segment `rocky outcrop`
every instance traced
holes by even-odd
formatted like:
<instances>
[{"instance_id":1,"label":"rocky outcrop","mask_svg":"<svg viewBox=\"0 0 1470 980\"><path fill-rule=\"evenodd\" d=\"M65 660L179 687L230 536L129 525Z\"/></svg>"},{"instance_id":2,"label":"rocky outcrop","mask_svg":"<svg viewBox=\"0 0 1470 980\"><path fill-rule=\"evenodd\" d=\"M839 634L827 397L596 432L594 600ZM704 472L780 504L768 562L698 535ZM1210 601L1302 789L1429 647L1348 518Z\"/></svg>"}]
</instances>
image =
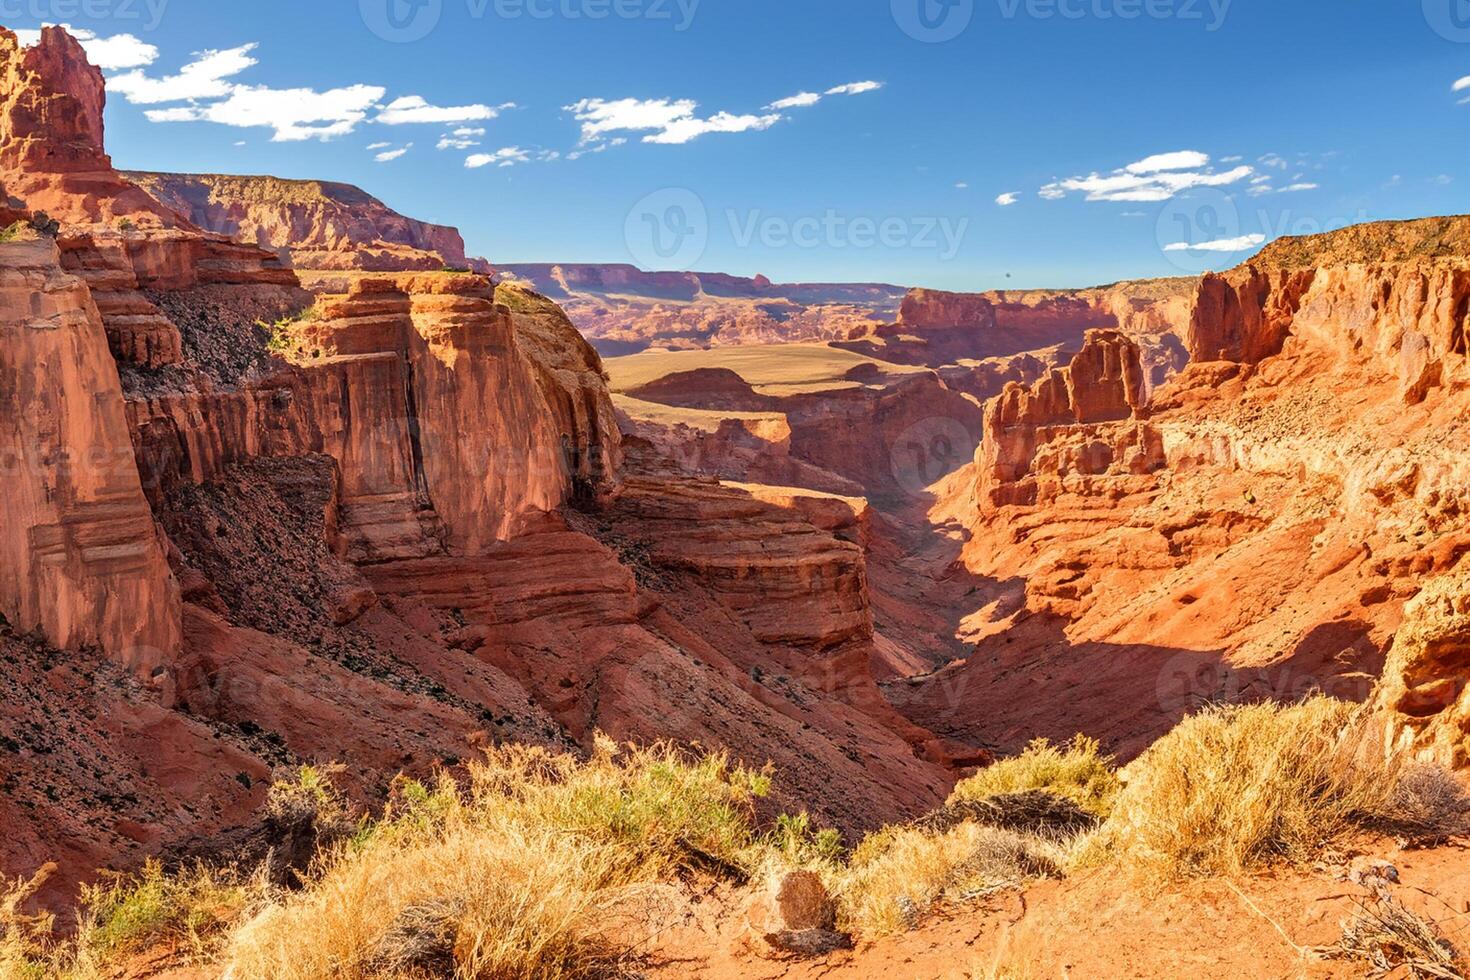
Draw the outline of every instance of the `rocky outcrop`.
<instances>
[{"instance_id":1,"label":"rocky outcrop","mask_svg":"<svg viewBox=\"0 0 1470 980\"><path fill-rule=\"evenodd\" d=\"M109 223L123 219L142 225L171 227L184 223L178 215L118 175L103 148L105 91L102 73L88 62L80 44L61 28L46 27L35 47L22 48L13 32L0 28L0 174L10 195L19 198L30 211L43 211L63 222L75 224Z\"/></svg>"},{"instance_id":2,"label":"rocky outcrop","mask_svg":"<svg viewBox=\"0 0 1470 980\"><path fill-rule=\"evenodd\" d=\"M1463 336L1465 311L1466 219L1430 219L1421 227L1369 226L1267 249L1244 267L1202 279L1186 340L1197 360L1140 404L1105 393L1082 415L1116 419L1083 423L1056 375L1026 390L1013 388L991 403L973 491L951 484L946 504L972 531L963 556L982 611L963 622L974 654L914 688L890 688L915 720L937 731L972 739L988 732L1006 740L1036 726L1007 705L1040 676L1087 702L1045 733L1060 737L1080 728L1131 752L1198 704L1226 700L1293 699L1313 690L1380 705L1391 743L1462 765L1461 682L1453 583L1470 544ZM1362 261L1380 243L1389 260Z\"/></svg>"},{"instance_id":3,"label":"rocky outcrop","mask_svg":"<svg viewBox=\"0 0 1470 980\"><path fill-rule=\"evenodd\" d=\"M0 613L20 630L40 629L56 646L73 650L92 646L146 674L177 654L181 636L178 588L170 572L145 499L128 438L121 387L99 315L83 281L63 272L54 243L41 241L0 245L0 329L0 395L5 401L3 450L8 500L0 510L5 556L0 565Z\"/></svg>"},{"instance_id":4,"label":"rocky outcrop","mask_svg":"<svg viewBox=\"0 0 1470 980\"><path fill-rule=\"evenodd\" d=\"M1116 331L1093 331L1069 366L1054 370L1029 388L1013 383L985 406L984 438L976 460L979 477L976 494L983 508L1037 501L1040 481L1065 481L1068 477L1106 474L1118 468L1127 473L1143 474L1162 465L1162 442L1145 424L1110 431L1105 424L1137 418L1144 405L1145 389L1137 344Z\"/></svg>"},{"instance_id":5,"label":"rocky outcrop","mask_svg":"<svg viewBox=\"0 0 1470 980\"><path fill-rule=\"evenodd\" d=\"M1461 568L1456 574L1431 580L1404 609L1404 621L1394 639L1376 702L1382 713L1387 730L1385 742L1389 749L1402 751L1420 759L1458 768L1470 767L1470 569Z\"/></svg>"},{"instance_id":6,"label":"rocky outcrop","mask_svg":"<svg viewBox=\"0 0 1470 980\"><path fill-rule=\"evenodd\" d=\"M493 271L483 259L466 258L464 241L457 229L406 218L360 188L345 184L310 180L285 180L276 177L128 172L122 175L199 227L288 256L296 268L317 270L438 271L447 267L488 274Z\"/></svg>"}]
</instances>

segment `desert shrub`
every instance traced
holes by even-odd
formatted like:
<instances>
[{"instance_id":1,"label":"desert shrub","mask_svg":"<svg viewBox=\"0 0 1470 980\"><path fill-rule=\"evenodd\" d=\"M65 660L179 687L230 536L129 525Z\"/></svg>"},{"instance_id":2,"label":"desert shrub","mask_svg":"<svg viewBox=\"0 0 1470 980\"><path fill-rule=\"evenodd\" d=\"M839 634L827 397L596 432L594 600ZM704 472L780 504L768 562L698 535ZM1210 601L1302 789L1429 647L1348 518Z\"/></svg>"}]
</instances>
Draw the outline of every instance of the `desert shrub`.
<instances>
[{"instance_id":1,"label":"desert shrub","mask_svg":"<svg viewBox=\"0 0 1470 980\"><path fill-rule=\"evenodd\" d=\"M816 829L808 814L804 812L796 815L782 814L762 841L787 868L834 867L841 863L844 848L840 832L833 829Z\"/></svg>"},{"instance_id":2,"label":"desert shrub","mask_svg":"<svg viewBox=\"0 0 1470 980\"><path fill-rule=\"evenodd\" d=\"M863 840L838 886L839 923L842 927L871 937L886 935L910 929L938 903L963 901L992 890L1017 885L1032 879L1058 874L1063 856L1061 848L1038 837L967 822L937 835L912 828L886 828Z\"/></svg>"},{"instance_id":3,"label":"desert shrub","mask_svg":"<svg viewBox=\"0 0 1470 980\"><path fill-rule=\"evenodd\" d=\"M116 877L108 883L85 888L82 897L84 911L76 943L78 959L83 963L106 964L123 955L138 952L162 941L173 942L198 959L206 958L227 929L238 921L262 895L262 887L228 869L212 869L199 865L167 873L159 863L150 861L136 874Z\"/></svg>"},{"instance_id":4,"label":"desert shrub","mask_svg":"<svg viewBox=\"0 0 1470 980\"><path fill-rule=\"evenodd\" d=\"M1454 837L1470 835L1470 794L1459 777L1442 766L1412 762L1396 772L1392 789L1371 822L1377 828L1393 834L1409 846L1432 846L1442 844Z\"/></svg>"},{"instance_id":5,"label":"desert shrub","mask_svg":"<svg viewBox=\"0 0 1470 980\"><path fill-rule=\"evenodd\" d=\"M480 978L572 978L604 975L623 954L600 929L603 909L625 889L698 869L739 876L762 861L764 850L753 830L753 799L769 789L769 776L732 764L721 754L692 760L671 747L620 748L602 738L588 761L522 746L494 749L483 763L470 763L465 787L445 777L432 787L403 780L384 820L330 851L301 892L281 897L235 933L226 960L234 975L281 978L347 978L414 973Z\"/></svg>"},{"instance_id":6,"label":"desert shrub","mask_svg":"<svg viewBox=\"0 0 1470 980\"><path fill-rule=\"evenodd\" d=\"M0 243L8 243L18 240L29 227L28 223L24 221L17 221L0 230Z\"/></svg>"},{"instance_id":7,"label":"desert shrub","mask_svg":"<svg viewBox=\"0 0 1470 980\"><path fill-rule=\"evenodd\" d=\"M1385 765L1364 760L1356 751L1350 722L1355 706L1321 696L1288 706L1267 704L1210 708L1186 719L1127 768L1127 782L1098 838L1102 846L1147 871L1173 877L1240 873L1279 860L1305 860L1368 816L1381 811L1395 781Z\"/></svg>"},{"instance_id":8,"label":"desert shrub","mask_svg":"<svg viewBox=\"0 0 1470 980\"><path fill-rule=\"evenodd\" d=\"M284 355L300 351L300 339L295 336L294 328L299 325L316 321L321 318L321 310L314 305L297 313L277 320L272 323L261 320L256 321L256 327L267 334L266 346L271 352Z\"/></svg>"},{"instance_id":9,"label":"desert shrub","mask_svg":"<svg viewBox=\"0 0 1470 980\"><path fill-rule=\"evenodd\" d=\"M1464 963L1455 948L1434 925L1405 907L1395 896L1380 892L1369 900L1361 901L1355 914L1343 924L1342 938L1328 952L1332 957L1366 963L1374 976L1398 975L1414 980L1464 980Z\"/></svg>"},{"instance_id":10,"label":"desert shrub","mask_svg":"<svg viewBox=\"0 0 1470 980\"><path fill-rule=\"evenodd\" d=\"M52 938L53 918L48 914L28 915L21 910L56 869L54 865L48 865L30 878L0 879L0 977L17 980L42 980L57 973L60 953Z\"/></svg>"},{"instance_id":11,"label":"desert shrub","mask_svg":"<svg viewBox=\"0 0 1470 980\"><path fill-rule=\"evenodd\" d=\"M1067 798L1099 817L1106 817L1120 786L1113 759L1103 755L1096 740L1079 734L1068 744L1057 747L1045 739L1034 740L1019 756L999 761L957 785L949 798L950 803L983 800L992 797L1034 791L1043 791Z\"/></svg>"}]
</instances>

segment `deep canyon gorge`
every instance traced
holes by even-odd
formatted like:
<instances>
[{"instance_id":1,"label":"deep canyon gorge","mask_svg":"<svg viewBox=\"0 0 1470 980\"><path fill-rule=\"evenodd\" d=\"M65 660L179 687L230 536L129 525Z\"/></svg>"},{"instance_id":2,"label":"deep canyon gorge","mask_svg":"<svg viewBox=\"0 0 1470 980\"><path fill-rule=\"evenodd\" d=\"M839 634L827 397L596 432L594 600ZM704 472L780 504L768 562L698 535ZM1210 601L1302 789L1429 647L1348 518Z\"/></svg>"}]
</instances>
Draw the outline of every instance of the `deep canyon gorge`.
<instances>
[{"instance_id":1,"label":"deep canyon gorge","mask_svg":"<svg viewBox=\"0 0 1470 980\"><path fill-rule=\"evenodd\" d=\"M274 773L307 763L341 763L341 790L364 807L381 804L400 772L424 778L504 743L589 752L595 739L707 745L780 774L761 816L801 811L850 840L941 807L958 780L1044 736L1061 743L1081 732L1126 763L1204 704L1292 703L1320 691L1371 711L1373 747L1463 771L1470 761L1470 217L1430 217L1279 240L1228 272L1073 289L955 293L881 285L796 284L609 265L500 263L467 255L459 231L404 217L367 192L337 182L119 171L104 148L104 77L66 30L48 27L32 48L0 29L0 224L25 230L0 246L0 461L8 494L0 507L0 870L11 879L57 863L39 898L63 904L99 870L230 849L264 804Z\"/></svg>"}]
</instances>

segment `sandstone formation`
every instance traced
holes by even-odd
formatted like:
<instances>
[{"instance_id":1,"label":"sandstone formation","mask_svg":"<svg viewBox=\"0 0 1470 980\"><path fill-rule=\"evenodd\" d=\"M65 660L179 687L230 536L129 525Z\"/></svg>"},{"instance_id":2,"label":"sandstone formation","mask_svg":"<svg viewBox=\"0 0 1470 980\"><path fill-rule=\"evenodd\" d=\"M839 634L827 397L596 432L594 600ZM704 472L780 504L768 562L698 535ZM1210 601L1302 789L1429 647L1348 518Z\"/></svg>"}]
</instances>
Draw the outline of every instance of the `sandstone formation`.
<instances>
[{"instance_id":1,"label":"sandstone formation","mask_svg":"<svg viewBox=\"0 0 1470 980\"><path fill-rule=\"evenodd\" d=\"M1185 337L1194 362L1144 402L1135 399L1136 355L1114 342L1122 374L1093 334L1091 360L1025 388L1013 387L987 405L987 437L973 474L959 475L946 488L946 510L971 528L963 563L977 593L959 626L973 653L927 682L889 689L914 719L952 737L1012 739L1036 728L1008 708L1040 672L1060 692L1078 689L1074 711L1049 734L1088 730L1126 751L1143 743L1203 701L1296 697L1315 689L1367 701L1387 655L1392 661L1381 697L1393 732L1445 758L1457 742L1457 659L1430 636L1447 627L1442 603L1428 598L1408 609L1426 625L1395 638L1407 605L1433 577L1455 569L1468 544L1464 490L1463 271L1470 258L1448 246L1464 234L1433 220L1347 230L1304 243L1284 241L1235 271L1203 278ZM1365 241L1397 261L1362 263Z\"/></svg>"},{"instance_id":2,"label":"sandstone formation","mask_svg":"<svg viewBox=\"0 0 1470 980\"><path fill-rule=\"evenodd\" d=\"M9 831L0 870L13 877L52 857L64 863L53 889L146 854L219 848L261 800L272 770L300 763L342 761L344 788L358 801L379 801L397 771L425 774L500 738L573 748L596 734L717 744L757 766L772 760L803 793L771 800L854 834L934 804L946 794L957 749L903 718L884 701L869 669L876 655L859 505L752 493L679 473L656 461L628 466L600 357L550 300L472 272L340 270L342 290L308 294L277 253L200 228L139 193L100 152L101 79L66 33L48 30L40 46L18 54L12 37L0 100L30 144L6 163L67 220L59 237L0 243L0 305L7 331L0 395L14 424L5 453L17 475L15 499L2 509L10 549L0 581L0 641L17 683L0 687L0 746L19 746L4 779L37 789L6 793L0 811ZM52 147L35 114L66 109L81 121ZM66 706L60 713L36 690L40 677ZM106 741L103 775L85 765ZM74 719L105 712L100 730ZM391 221L366 205L368 225ZM46 736L60 717L69 733Z\"/></svg>"},{"instance_id":3,"label":"sandstone formation","mask_svg":"<svg viewBox=\"0 0 1470 980\"><path fill-rule=\"evenodd\" d=\"M322 181L286 180L274 177L126 172L123 176L199 227L275 251L301 269L388 271L438 271L447 267L488 274L492 271L484 260L467 258L463 239L456 229L407 218L355 186Z\"/></svg>"},{"instance_id":4,"label":"sandstone formation","mask_svg":"<svg viewBox=\"0 0 1470 980\"><path fill-rule=\"evenodd\" d=\"M181 634L179 594L144 497L128 439L122 390L98 312L83 281L63 272L55 244L42 240L6 246L6 261L0 268L0 308L6 311L0 355L0 388L6 399L4 453L8 501L0 511L5 555L0 564L0 609L11 624L23 631L39 628L56 646L73 650L94 646L146 673L178 653Z\"/></svg>"},{"instance_id":5,"label":"sandstone formation","mask_svg":"<svg viewBox=\"0 0 1470 980\"><path fill-rule=\"evenodd\" d=\"M101 72L88 63L79 43L59 27L44 27L38 45L22 49L14 33L0 27L0 182L31 211L43 211L64 222L80 224L109 223L125 218L140 225L172 227L182 223L180 217L120 176L103 149L105 92Z\"/></svg>"}]
</instances>

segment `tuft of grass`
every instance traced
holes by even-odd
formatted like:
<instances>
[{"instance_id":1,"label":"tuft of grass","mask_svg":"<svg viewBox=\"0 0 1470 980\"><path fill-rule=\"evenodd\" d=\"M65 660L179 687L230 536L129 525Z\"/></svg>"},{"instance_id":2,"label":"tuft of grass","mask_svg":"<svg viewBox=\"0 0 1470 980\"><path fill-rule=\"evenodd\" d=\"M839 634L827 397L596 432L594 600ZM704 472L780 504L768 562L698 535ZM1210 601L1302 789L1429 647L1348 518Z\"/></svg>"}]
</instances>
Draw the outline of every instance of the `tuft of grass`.
<instances>
[{"instance_id":1,"label":"tuft of grass","mask_svg":"<svg viewBox=\"0 0 1470 980\"><path fill-rule=\"evenodd\" d=\"M1326 845L1383 808L1395 782L1384 764L1365 761L1358 752L1350 726L1356 706L1319 696L1286 707L1269 704L1210 708L1183 721L1129 766L1127 782L1097 842L1124 855L1134 866L1168 878L1237 874L1280 860L1298 862L1310 859Z\"/></svg>"},{"instance_id":2,"label":"tuft of grass","mask_svg":"<svg viewBox=\"0 0 1470 980\"><path fill-rule=\"evenodd\" d=\"M206 959L228 929L247 912L263 890L259 883L246 880L230 870L209 869L201 864L170 874L156 861L149 861L138 874L115 877L111 882L84 888L82 899L85 909L76 943L80 962L104 964L163 942L173 943L194 959Z\"/></svg>"},{"instance_id":3,"label":"tuft of grass","mask_svg":"<svg viewBox=\"0 0 1470 980\"><path fill-rule=\"evenodd\" d=\"M0 230L0 243L8 243L19 240L29 227L28 223L24 221L17 221Z\"/></svg>"},{"instance_id":4,"label":"tuft of grass","mask_svg":"<svg viewBox=\"0 0 1470 980\"><path fill-rule=\"evenodd\" d=\"M1404 906L1395 896L1380 892L1370 901L1361 901L1353 917L1343 924L1343 936L1328 952L1333 957L1367 963L1375 976L1401 975L1411 980L1464 980L1464 963L1454 946L1442 936L1436 927Z\"/></svg>"},{"instance_id":5,"label":"tuft of grass","mask_svg":"<svg viewBox=\"0 0 1470 980\"><path fill-rule=\"evenodd\" d=\"M224 962L231 975L306 980L420 973L471 978L565 980L606 975L627 952L605 936L603 913L625 890L701 869L740 878L763 861L767 852L753 832L753 800L769 791L769 774L734 765L722 754L692 760L669 745L626 749L600 737L590 759L582 760L520 745L494 749L483 762L471 763L463 787L446 776L433 786L403 780L384 819L322 857L303 891L280 897L235 932Z\"/></svg>"},{"instance_id":6,"label":"tuft of grass","mask_svg":"<svg viewBox=\"0 0 1470 980\"><path fill-rule=\"evenodd\" d=\"M1015 886L1031 880L1060 874L1064 849L1039 837L966 822L937 835L913 828L886 828L867 838L854 852L848 869L838 885L839 926L871 937L888 935L913 928L930 910L941 903L966 901L994 890Z\"/></svg>"},{"instance_id":7,"label":"tuft of grass","mask_svg":"<svg viewBox=\"0 0 1470 980\"><path fill-rule=\"evenodd\" d=\"M0 879L0 976L17 980L42 980L59 972L60 951L52 938L54 919L49 914L27 915L21 910L55 871L56 865L50 863L30 878Z\"/></svg>"},{"instance_id":8,"label":"tuft of grass","mask_svg":"<svg viewBox=\"0 0 1470 980\"><path fill-rule=\"evenodd\" d=\"M999 761L957 785L947 802L955 804L1035 791L1042 791L1069 799L1099 818L1107 817L1121 785L1112 757L1102 755L1098 741L1080 734L1067 744L1057 747L1045 739L1034 740L1020 755Z\"/></svg>"}]
</instances>

